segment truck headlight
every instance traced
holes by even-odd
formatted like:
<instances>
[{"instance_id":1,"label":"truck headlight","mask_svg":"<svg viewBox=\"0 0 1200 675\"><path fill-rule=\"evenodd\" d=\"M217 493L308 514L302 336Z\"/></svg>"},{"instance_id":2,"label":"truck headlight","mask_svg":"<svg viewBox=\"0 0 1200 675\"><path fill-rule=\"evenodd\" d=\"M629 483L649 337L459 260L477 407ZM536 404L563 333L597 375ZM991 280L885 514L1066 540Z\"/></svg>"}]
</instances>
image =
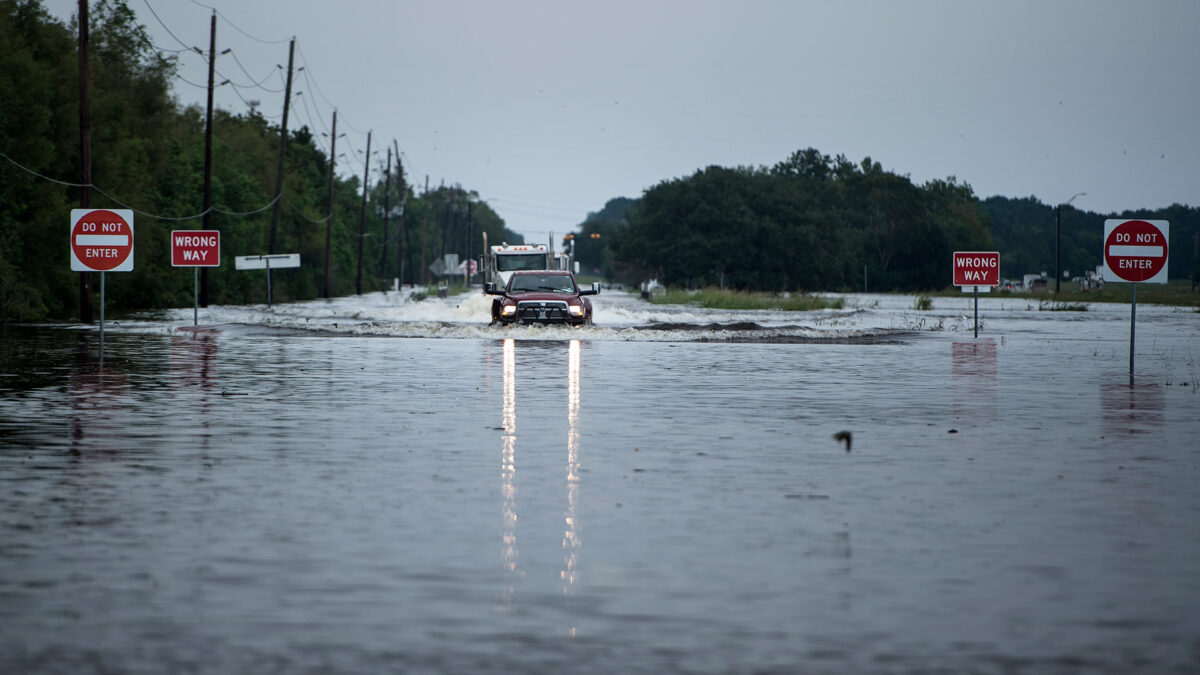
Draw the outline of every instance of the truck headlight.
<instances>
[{"instance_id":1,"label":"truck headlight","mask_svg":"<svg viewBox=\"0 0 1200 675\"><path fill-rule=\"evenodd\" d=\"M504 305L501 310L501 314L504 316L511 316L515 314L517 309L516 305Z\"/></svg>"},{"instance_id":2,"label":"truck headlight","mask_svg":"<svg viewBox=\"0 0 1200 675\"><path fill-rule=\"evenodd\" d=\"M578 317L583 316L584 311L582 306L578 305L569 305L568 308L568 312L571 316Z\"/></svg>"}]
</instances>

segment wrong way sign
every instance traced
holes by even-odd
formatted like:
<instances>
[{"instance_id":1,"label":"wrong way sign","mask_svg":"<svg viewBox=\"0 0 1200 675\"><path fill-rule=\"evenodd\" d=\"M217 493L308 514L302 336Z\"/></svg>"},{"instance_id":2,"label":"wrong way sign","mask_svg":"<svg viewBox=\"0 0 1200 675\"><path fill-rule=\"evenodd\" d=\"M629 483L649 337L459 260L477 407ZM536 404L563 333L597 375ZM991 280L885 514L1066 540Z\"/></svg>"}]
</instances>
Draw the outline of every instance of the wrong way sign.
<instances>
[{"instance_id":1,"label":"wrong way sign","mask_svg":"<svg viewBox=\"0 0 1200 675\"><path fill-rule=\"evenodd\" d=\"M1168 256L1169 222L1158 220L1133 220L1107 219L1104 228L1104 263L1103 276L1105 281L1124 282L1167 283L1168 268L1167 264Z\"/></svg>"},{"instance_id":2,"label":"wrong way sign","mask_svg":"<svg viewBox=\"0 0 1200 675\"><path fill-rule=\"evenodd\" d=\"M70 243L70 270L75 271L124 272L134 270L134 215L131 209L72 209L71 214Z\"/></svg>"},{"instance_id":3,"label":"wrong way sign","mask_svg":"<svg viewBox=\"0 0 1200 675\"><path fill-rule=\"evenodd\" d=\"M220 232L216 230L176 230L171 232L171 244L172 266L179 267L220 267Z\"/></svg>"},{"instance_id":4,"label":"wrong way sign","mask_svg":"<svg viewBox=\"0 0 1200 675\"><path fill-rule=\"evenodd\" d=\"M980 252L953 252L953 285L960 286L999 286L999 252Z\"/></svg>"}]
</instances>

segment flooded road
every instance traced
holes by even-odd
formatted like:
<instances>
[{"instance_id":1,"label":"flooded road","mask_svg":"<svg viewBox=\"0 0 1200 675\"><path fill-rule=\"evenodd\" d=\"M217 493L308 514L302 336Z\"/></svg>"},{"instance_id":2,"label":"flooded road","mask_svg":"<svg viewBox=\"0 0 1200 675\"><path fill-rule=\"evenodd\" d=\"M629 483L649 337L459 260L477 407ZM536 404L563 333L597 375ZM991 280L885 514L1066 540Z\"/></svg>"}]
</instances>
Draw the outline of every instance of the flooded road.
<instances>
[{"instance_id":1,"label":"flooded road","mask_svg":"<svg viewBox=\"0 0 1200 675\"><path fill-rule=\"evenodd\" d=\"M1138 306L1136 386L1128 385L1129 305L1090 305L1087 312L1043 311L1025 299L981 299L979 338L972 338L970 298L935 298L933 311L916 311L912 296L847 296L846 309L807 313L737 312L654 306L607 290L595 299L597 327L581 328L490 328L483 295L417 301L402 292L286 306L211 307L193 332L191 310L108 325L104 367L97 364L94 328L0 327L0 672L64 673L663 672L945 673L1196 673L1200 663L1200 314L1177 308Z\"/></svg>"}]
</instances>

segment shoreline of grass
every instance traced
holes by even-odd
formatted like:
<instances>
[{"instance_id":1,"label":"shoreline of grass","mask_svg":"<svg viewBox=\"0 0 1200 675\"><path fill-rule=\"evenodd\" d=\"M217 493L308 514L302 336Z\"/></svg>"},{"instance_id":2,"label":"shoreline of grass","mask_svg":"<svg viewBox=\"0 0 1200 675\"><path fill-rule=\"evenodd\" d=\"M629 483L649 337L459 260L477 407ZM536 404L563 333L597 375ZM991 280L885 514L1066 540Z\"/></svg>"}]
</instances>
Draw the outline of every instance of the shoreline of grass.
<instances>
[{"instance_id":1,"label":"shoreline of grass","mask_svg":"<svg viewBox=\"0 0 1200 675\"><path fill-rule=\"evenodd\" d=\"M1036 293L1023 291L995 290L980 296L1030 300L1055 306L1076 306L1091 303L1130 303L1132 294L1129 283L1113 282L1106 284L1105 289L1082 291L1075 285L1062 284L1061 292L1044 291ZM1139 283L1137 289L1137 299L1139 303L1186 307L1190 307L1200 311L1200 291L1193 292L1189 280L1174 280L1166 284ZM926 291L921 294L942 297L971 296L956 287L936 291Z\"/></svg>"},{"instance_id":2,"label":"shoreline of grass","mask_svg":"<svg viewBox=\"0 0 1200 675\"><path fill-rule=\"evenodd\" d=\"M649 300L655 304L673 304L692 305L714 309L750 310L805 311L845 308L845 297L852 297L856 293L844 293L835 298L804 293L773 293L710 288L695 290L672 288L655 294ZM1061 293L999 290L980 295L985 297L1019 299L1037 302L1041 311L1085 311L1088 303L1130 303L1131 291L1128 283L1111 283L1101 290L1082 291L1076 287L1063 287ZM1139 303L1191 308L1200 313L1200 292L1192 292L1189 280L1175 280L1167 284L1139 284L1137 296ZM911 295L919 298L942 297L970 297L955 286L940 290L881 293L885 295Z\"/></svg>"},{"instance_id":3,"label":"shoreline of grass","mask_svg":"<svg viewBox=\"0 0 1200 675\"><path fill-rule=\"evenodd\" d=\"M790 293L786 294L744 291L712 288L705 288L698 290L668 289L663 293L653 295L649 300L655 304L674 304L693 305L714 309L751 310L804 311L828 309L842 309L845 301L839 297L834 298L811 295L803 293Z\"/></svg>"}]
</instances>

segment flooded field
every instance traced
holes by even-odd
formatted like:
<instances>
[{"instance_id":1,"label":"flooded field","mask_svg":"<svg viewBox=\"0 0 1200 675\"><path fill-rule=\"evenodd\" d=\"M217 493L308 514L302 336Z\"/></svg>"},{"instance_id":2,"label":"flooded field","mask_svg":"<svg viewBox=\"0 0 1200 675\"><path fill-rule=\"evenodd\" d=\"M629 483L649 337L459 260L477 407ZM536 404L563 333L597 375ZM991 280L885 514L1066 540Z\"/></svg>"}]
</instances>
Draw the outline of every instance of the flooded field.
<instances>
[{"instance_id":1,"label":"flooded field","mask_svg":"<svg viewBox=\"0 0 1200 675\"><path fill-rule=\"evenodd\" d=\"M905 673L1196 673L1200 661L1200 313L1139 304L1134 385L1129 384L1129 305L1090 305L1085 312L1052 311L1023 299L982 297L980 337L973 338L971 297L934 299L933 310L915 311L913 296L847 296L845 309L807 313L739 312L651 306L630 295L606 291L595 298L597 326L578 329L489 327L487 299L480 294L418 301L403 292L323 302L202 309L194 330L191 309L107 323L102 368L94 326L0 327L0 673L696 672Z\"/></svg>"}]
</instances>

